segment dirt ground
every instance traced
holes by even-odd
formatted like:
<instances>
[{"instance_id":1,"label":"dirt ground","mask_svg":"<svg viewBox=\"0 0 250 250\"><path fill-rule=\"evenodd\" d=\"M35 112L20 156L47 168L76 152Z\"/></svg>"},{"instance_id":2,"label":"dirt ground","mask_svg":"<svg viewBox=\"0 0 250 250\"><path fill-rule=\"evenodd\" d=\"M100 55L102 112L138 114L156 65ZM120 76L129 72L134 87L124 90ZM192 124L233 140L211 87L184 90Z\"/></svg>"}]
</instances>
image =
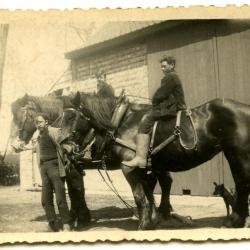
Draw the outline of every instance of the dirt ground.
<instances>
[{"instance_id":1,"label":"dirt ground","mask_svg":"<svg viewBox=\"0 0 250 250\"><path fill-rule=\"evenodd\" d=\"M41 193L38 191L21 191L18 186L13 187L0 187L0 209L1 213L0 218L0 232L47 232L48 230L45 215L40 203L40 199ZM162 230L167 229L202 228L220 228L226 215L226 210L222 198L216 197L173 196L171 197L171 202L176 213L185 216L191 216L193 220L193 225L186 225L174 219L166 221L162 221L158 229ZM93 220L90 225L86 230L137 230L138 222L136 218L132 214L114 194L107 192L88 192L88 189L86 192L86 198ZM134 206L133 197L126 193L121 193L122 197L129 203ZM159 204L160 196L156 194L156 202Z\"/></svg>"}]
</instances>

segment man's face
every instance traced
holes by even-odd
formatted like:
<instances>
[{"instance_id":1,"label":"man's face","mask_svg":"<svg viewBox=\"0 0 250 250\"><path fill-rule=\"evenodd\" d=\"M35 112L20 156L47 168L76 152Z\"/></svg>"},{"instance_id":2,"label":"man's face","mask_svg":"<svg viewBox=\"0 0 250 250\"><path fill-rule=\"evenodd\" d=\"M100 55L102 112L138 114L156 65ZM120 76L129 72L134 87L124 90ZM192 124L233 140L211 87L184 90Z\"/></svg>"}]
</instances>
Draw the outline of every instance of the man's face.
<instances>
[{"instance_id":1,"label":"man's face","mask_svg":"<svg viewBox=\"0 0 250 250\"><path fill-rule=\"evenodd\" d=\"M44 131L47 126L47 122L42 116L38 116L36 119L36 127L40 132Z\"/></svg>"},{"instance_id":2,"label":"man's face","mask_svg":"<svg viewBox=\"0 0 250 250\"><path fill-rule=\"evenodd\" d=\"M162 63L161 61L161 68L163 73L165 74L171 72L173 70L174 66L173 64L169 64L167 61L163 61Z\"/></svg>"},{"instance_id":3,"label":"man's face","mask_svg":"<svg viewBox=\"0 0 250 250\"><path fill-rule=\"evenodd\" d=\"M99 75L97 78L98 83L99 81L103 82L106 81L106 77L103 73L103 75Z\"/></svg>"}]
</instances>

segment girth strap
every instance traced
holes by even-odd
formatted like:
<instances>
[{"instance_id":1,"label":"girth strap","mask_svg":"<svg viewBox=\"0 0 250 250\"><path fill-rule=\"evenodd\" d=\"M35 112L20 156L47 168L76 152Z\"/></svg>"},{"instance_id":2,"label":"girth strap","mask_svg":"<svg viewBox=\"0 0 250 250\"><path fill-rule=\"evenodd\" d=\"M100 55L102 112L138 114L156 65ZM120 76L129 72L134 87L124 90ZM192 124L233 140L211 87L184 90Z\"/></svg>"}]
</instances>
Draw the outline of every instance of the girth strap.
<instances>
[{"instance_id":1,"label":"girth strap","mask_svg":"<svg viewBox=\"0 0 250 250\"><path fill-rule=\"evenodd\" d=\"M169 144L175 140L177 139L178 135L174 134L172 134L172 135L162 142L162 143L152 150L150 155L154 155L156 154Z\"/></svg>"}]
</instances>

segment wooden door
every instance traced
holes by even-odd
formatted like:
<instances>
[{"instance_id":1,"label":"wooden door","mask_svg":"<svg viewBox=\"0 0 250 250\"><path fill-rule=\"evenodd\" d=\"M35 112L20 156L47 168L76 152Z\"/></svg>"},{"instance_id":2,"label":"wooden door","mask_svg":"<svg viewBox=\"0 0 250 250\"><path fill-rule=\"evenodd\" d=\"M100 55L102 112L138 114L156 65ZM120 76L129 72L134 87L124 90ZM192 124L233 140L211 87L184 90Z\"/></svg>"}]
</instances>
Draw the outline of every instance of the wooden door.
<instances>
[{"instance_id":1,"label":"wooden door","mask_svg":"<svg viewBox=\"0 0 250 250\"><path fill-rule=\"evenodd\" d=\"M187 104L192 107L199 105L217 97L218 79L217 75L216 58L215 33L213 23L207 22L198 22L184 25L180 27L170 30L163 34L148 41L148 61L149 83L149 88L151 97L159 85L162 75L159 64L159 60L164 54L173 55L177 61L176 69L183 83ZM220 182L222 177L221 154L212 160L203 164L199 167L188 171L173 174L173 182L171 194L181 194L190 190L190 195L211 195L214 188L213 181Z\"/></svg>"},{"instance_id":2,"label":"wooden door","mask_svg":"<svg viewBox=\"0 0 250 250\"><path fill-rule=\"evenodd\" d=\"M219 67L218 68L219 86L218 93L220 97L231 98L244 103L250 104L250 43L250 21L222 21L217 23L216 28L216 39L218 63ZM225 158L223 156L223 183L229 188L234 188L234 183L229 166Z\"/></svg>"}]
</instances>

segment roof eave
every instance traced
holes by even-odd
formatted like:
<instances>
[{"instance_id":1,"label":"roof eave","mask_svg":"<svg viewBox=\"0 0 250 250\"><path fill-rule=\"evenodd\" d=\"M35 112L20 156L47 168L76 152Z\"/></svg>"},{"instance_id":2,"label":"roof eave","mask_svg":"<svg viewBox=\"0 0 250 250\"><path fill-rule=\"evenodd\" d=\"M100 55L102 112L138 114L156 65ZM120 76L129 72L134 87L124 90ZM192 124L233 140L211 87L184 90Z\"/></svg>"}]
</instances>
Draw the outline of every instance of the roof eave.
<instances>
[{"instance_id":1,"label":"roof eave","mask_svg":"<svg viewBox=\"0 0 250 250\"><path fill-rule=\"evenodd\" d=\"M167 21L164 21L160 23L132 32L121 36L92 45L65 53L65 58L68 59L72 60L77 59L84 56L90 56L90 55L101 51L110 47L115 47L113 46L121 45L130 41L141 38L148 35L167 29L171 28L175 26L179 25L185 21L181 20L183 21L177 20L171 20Z\"/></svg>"}]
</instances>

